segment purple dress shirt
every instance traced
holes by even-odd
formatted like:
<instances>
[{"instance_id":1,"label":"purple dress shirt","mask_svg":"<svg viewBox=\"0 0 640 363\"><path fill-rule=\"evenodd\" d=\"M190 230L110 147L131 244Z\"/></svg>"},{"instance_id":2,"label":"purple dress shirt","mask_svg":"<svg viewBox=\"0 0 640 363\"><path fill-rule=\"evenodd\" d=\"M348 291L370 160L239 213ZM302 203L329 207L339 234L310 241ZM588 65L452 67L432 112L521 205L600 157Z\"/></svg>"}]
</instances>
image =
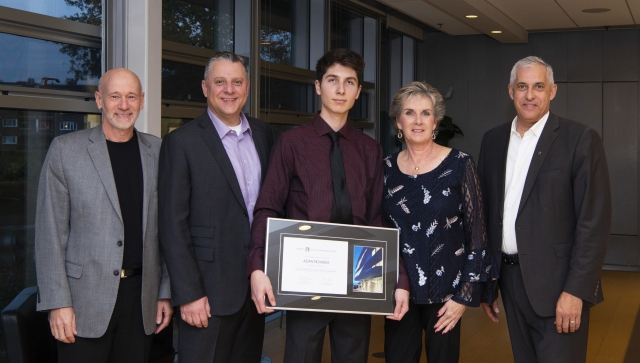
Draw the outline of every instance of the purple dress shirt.
<instances>
[{"instance_id":1,"label":"purple dress shirt","mask_svg":"<svg viewBox=\"0 0 640 363\"><path fill-rule=\"evenodd\" d=\"M221 121L208 107L207 112L221 140L235 172L238 183L240 187L249 218L250 225L253 220L253 212L259 193L261 177L261 166L258 154L252 137L252 133L247 120L244 114L240 112L241 130L240 134L238 134Z\"/></svg>"}]
</instances>

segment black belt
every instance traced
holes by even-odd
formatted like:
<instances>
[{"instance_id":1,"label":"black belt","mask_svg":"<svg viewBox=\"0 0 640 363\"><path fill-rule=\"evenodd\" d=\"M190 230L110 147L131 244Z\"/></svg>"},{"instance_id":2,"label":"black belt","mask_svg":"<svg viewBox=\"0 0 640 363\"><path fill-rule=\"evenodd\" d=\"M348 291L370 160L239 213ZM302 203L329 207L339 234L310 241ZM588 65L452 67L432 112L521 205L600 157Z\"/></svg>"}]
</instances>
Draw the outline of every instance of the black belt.
<instances>
[{"instance_id":1,"label":"black belt","mask_svg":"<svg viewBox=\"0 0 640 363\"><path fill-rule=\"evenodd\" d=\"M141 274L142 272L142 268L137 268L139 269L121 269L120 277L122 278L126 278L136 276Z\"/></svg>"},{"instance_id":2,"label":"black belt","mask_svg":"<svg viewBox=\"0 0 640 363\"><path fill-rule=\"evenodd\" d=\"M502 262L511 265L515 265L519 264L519 258L518 254L511 254L511 255L502 253Z\"/></svg>"}]
</instances>

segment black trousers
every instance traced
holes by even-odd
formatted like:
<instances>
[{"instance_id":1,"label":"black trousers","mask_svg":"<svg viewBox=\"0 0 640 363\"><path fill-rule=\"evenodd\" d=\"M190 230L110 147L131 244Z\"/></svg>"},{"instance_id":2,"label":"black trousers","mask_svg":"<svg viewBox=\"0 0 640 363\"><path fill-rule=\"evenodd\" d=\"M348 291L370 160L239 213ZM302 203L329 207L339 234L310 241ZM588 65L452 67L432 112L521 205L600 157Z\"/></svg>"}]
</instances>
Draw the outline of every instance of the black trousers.
<instances>
[{"instance_id":1,"label":"black trousers","mask_svg":"<svg viewBox=\"0 0 640 363\"><path fill-rule=\"evenodd\" d=\"M234 314L226 316L212 316L209 320L208 328L198 328L190 325L183 321L179 315L179 326L178 359L182 363L259 363L261 359L265 325L264 315L258 314L254 304L250 297L250 289L249 289L244 303L240 310Z\"/></svg>"},{"instance_id":2,"label":"black trousers","mask_svg":"<svg viewBox=\"0 0 640 363\"><path fill-rule=\"evenodd\" d=\"M329 326L331 349L331 362L336 363L366 363L368 359L368 353L371 325L371 315L314 312L288 311L286 317L286 339L284 363L320 363L322 359L322 353L326 327Z\"/></svg>"},{"instance_id":3,"label":"black trousers","mask_svg":"<svg viewBox=\"0 0 640 363\"><path fill-rule=\"evenodd\" d=\"M144 331L141 302L142 274L131 278L121 279L116 302L108 327L104 335L99 338L88 338L76 337L76 342L69 344L57 341L58 355L58 362L63 363L142 363L148 362L150 350L154 335L146 335Z\"/></svg>"},{"instance_id":4,"label":"black trousers","mask_svg":"<svg viewBox=\"0 0 640 363\"><path fill-rule=\"evenodd\" d=\"M531 305L524 286L520 265L514 265L502 264L500 274L500 288L504 305L515 363L584 363L586 358L589 324L589 316L590 310L583 305L580 328L575 333L557 333L555 325L555 316L545 317L536 314Z\"/></svg>"},{"instance_id":5,"label":"black trousers","mask_svg":"<svg viewBox=\"0 0 640 363\"><path fill-rule=\"evenodd\" d=\"M385 319L385 341L384 346L386 363L419 363L422 349L422 332L425 332L425 348L428 363L453 363L458 362L460 349L460 333L461 319L452 330L445 334L435 332L435 326L438 320L437 314L444 304L424 304L416 305L410 301L409 310L402 320L397 321Z\"/></svg>"}]
</instances>

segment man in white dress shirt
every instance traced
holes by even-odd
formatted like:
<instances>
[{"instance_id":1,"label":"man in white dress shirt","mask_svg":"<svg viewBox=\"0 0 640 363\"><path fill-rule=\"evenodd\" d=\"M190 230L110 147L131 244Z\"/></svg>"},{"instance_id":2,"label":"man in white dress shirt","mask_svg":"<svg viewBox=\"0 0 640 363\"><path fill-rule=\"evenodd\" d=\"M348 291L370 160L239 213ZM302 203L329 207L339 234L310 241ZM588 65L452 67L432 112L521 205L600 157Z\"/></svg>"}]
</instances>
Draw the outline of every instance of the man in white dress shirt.
<instances>
[{"instance_id":1,"label":"man in white dress shirt","mask_svg":"<svg viewBox=\"0 0 640 363\"><path fill-rule=\"evenodd\" d=\"M483 190L488 235L494 259L500 269L499 286L505 308L515 363L585 362L589 319L589 308L603 300L600 277L611 222L611 203L608 169L601 139L596 131L576 122L561 118L549 112L550 104L557 91L551 66L538 57L527 57L517 62L512 69L509 89L517 114L513 121L488 131L483 138L478 165L478 173ZM482 304L491 320L497 321L498 305L495 300L492 304Z\"/></svg>"}]
</instances>

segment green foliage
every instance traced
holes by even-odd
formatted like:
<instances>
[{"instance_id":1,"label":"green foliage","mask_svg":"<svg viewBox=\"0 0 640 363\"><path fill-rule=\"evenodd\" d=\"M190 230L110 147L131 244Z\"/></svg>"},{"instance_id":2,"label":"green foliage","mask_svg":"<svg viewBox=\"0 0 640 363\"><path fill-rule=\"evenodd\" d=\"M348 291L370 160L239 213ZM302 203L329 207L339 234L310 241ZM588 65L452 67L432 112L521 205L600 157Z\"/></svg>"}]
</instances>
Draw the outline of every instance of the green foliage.
<instances>
[{"instance_id":1,"label":"green foliage","mask_svg":"<svg viewBox=\"0 0 640 363\"><path fill-rule=\"evenodd\" d=\"M180 1L162 1L163 11L163 27L163 39L205 48L213 48L213 27L212 10Z\"/></svg>"},{"instance_id":2,"label":"green foliage","mask_svg":"<svg viewBox=\"0 0 640 363\"><path fill-rule=\"evenodd\" d=\"M260 39L261 43L260 48L260 58L268 62L272 62L291 65L291 32L286 31L263 25L260 30Z\"/></svg>"},{"instance_id":3,"label":"green foliage","mask_svg":"<svg viewBox=\"0 0 640 363\"><path fill-rule=\"evenodd\" d=\"M70 62L70 68L68 73L73 74L74 77L72 81L67 80L67 84L77 84L77 80L86 80L92 78L99 78L101 74L101 49L95 48L83 47L69 44L65 44L60 48L60 52L69 56ZM102 9L101 0L65 0L66 4L77 8L80 12L66 17L64 19L100 26L102 22Z\"/></svg>"},{"instance_id":4,"label":"green foliage","mask_svg":"<svg viewBox=\"0 0 640 363\"><path fill-rule=\"evenodd\" d=\"M60 52L69 56L70 65L68 73L73 74L74 77L71 83L69 78L66 84L72 84L77 83L78 80L87 80L93 78L99 78L101 75L101 50L96 48L90 48L69 44L65 44L60 48Z\"/></svg>"},{"instance_id":5,"label":"green foliage","mask_svg":"<svg viewBox=\"0 0 640 363\"><path fill-rule=\"evenodd\" d=\"M162 0L163 12L163 39L193 46L224 51L233 51L233 23L232 14L220 14L209 8L192 4L178 0Z\"/></svg>"},{"instance_id":6,"label":"green foliage","mask_svg":"<svg viewBox=\"0 0 640 363\"><path fill-rule=\"evenodd\" d=\"M102 21L102 7L101 0L64 0L67 5L75 7L79 9L79 13L65 17L65 19L76 21L88 24L100 26Z\"/></svg>"},{"instance_id":7,"label":"green foliage","mask_svg":"<svg viewBox=\"0 0 640 363\"><path fill-rule=\"evenodd\" d=\"M456 136L454 135L459 135L464 136L463 132L458 126L454 124L451 117L445 115L440 123L438 127L438 133L436 137L435 142L443 146L447 146L450 139Z\"/></svg>"}]
</instances>

